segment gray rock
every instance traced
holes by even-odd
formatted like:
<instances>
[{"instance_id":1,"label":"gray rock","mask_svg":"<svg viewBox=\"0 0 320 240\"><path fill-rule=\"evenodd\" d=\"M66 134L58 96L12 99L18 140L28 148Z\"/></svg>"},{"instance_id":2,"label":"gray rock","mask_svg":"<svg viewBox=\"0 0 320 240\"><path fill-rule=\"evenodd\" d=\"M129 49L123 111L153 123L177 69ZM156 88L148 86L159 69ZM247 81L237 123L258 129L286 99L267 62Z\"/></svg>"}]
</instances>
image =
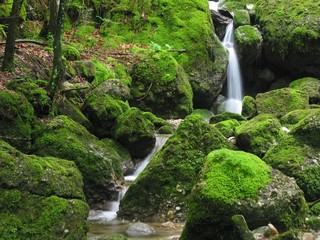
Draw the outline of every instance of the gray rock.
<instances>
[{"instance_id":1,"label":"gray rock","mask_svg":"<svg viewBox=\"0 0 320 240\"><path fill-rule=\"evenodd\" d=\"M149 236L155 234L155 229L149 225L144 223L135 223L126 230L126 234L133 237L144 236Z\"/></svg>"}]
</instances>

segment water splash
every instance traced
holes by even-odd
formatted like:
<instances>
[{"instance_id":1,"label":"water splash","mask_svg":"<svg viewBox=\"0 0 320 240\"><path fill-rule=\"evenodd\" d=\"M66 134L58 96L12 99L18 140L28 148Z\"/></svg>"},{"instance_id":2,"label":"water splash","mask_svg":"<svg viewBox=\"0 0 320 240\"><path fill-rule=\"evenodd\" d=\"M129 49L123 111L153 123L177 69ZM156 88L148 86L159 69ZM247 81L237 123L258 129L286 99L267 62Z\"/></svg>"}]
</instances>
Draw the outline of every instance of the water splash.
<instances>
[{"instance_id":1,"label":"water splash","mask_svg":"<svg viewBox=\"0 0 320 240\"><path fill-rule=\"evenodd\" d=\"M238 59L235 48L234 33L233 35L234 30L233 21L227 27L225 36L222 43L224 47L228 50L229 54L229 62L227 72L227 86L228 90L227 95L227 100L225 104L226 111L241 114L243 93L242 86L242 80L239 62Z\"/></svg>"}]
</instances>

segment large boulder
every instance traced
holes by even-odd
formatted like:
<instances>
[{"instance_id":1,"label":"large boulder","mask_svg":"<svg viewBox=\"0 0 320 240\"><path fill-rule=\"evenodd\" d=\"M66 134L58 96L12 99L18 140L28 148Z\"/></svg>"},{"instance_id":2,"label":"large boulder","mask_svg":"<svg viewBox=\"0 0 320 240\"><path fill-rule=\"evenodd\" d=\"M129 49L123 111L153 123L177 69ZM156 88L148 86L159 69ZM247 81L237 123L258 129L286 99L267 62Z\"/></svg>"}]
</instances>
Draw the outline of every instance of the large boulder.
<instances>
[{"instance_id":1,"label":"large boulder","mask_svg":"<svg viewBox=\"0 0 320 240\"><path fill-rule=\"evenodd\" d=\"M220 149L212 152L208 155L203 167L199 178L191 194L189 202L189 209L186 224L180 239L184 240L189 239L242 239L238 230L231 219L234 215L239 214L243 215L248 225L249 229L252 229L269 224L270 222L280 230L284 230L294 227L300 227L302 224L306 215L307 209L306 203L302 192L293 179L286 176L277 170L273 170L258 157L249 153L224 149Z\"/></svg>"},{"instance_id":2,"label":"large boulder","mask_svg":"<svg viewBox=\"0 0 320 240\"><path fill-rule=\"evenodd\" d=\"M240 126L236 127L236 138L237 146L241 149L248 152L252 153L262 158L270 147L276 144L281 130L281 125L279 121L275 116L268 114L261 114L248 121L244 122Z\"/></svg>"},{"instance_id":3,"label":"large boulder","mask_svg":"<svg viewBox=\"0 0 320 240\"><path fill-rule=\"evenodd\" d=\"M11 144L20 150L28 151L30 146L31 140L32 126L34 119L34 110L32 106L22 94L16 93L12 91L4 90L0 90L0 132L1 138L7 140Z\"/></svg>"},{"instance_id":4,"label":"large boulder","mask_svg":"<svg viewBox=\"0 0 320 240\"><path fill-rule=\"evenodd\" d=\"M138 107L142 110L152 112L159 116L166 118L182 118L191 113L193 108L192 99L193 96L191 86L188 80L188 78L183 69L169 53L164 51L155 53L150 56L149 54L143 55L143 59L134 65L132 71L132 82L131 89L133 98L130 102L131 105Z\"/></svg>"},{"instance_id":5,"label":"large boulder","mask_svg":"<svg viewBox=\"0 0 320 240\"><path fill-rule=\"evenodd\" d=\"M38 155L43 156L52 156L69 160L74 161L81 172L84 180L84 190L87 200L91 204L106 200L111 199L117 185L117 180L123 180L121 165L121 159L117 151L104 142L99 140L93 135L88 132L84 127L65 116L60 115L56 117L46 124L46 125L38 134L33 145L33 152Z\"/></svg>"},{"instance_id":6,"label":"large boulder","mask_svg":"<svg viewBox=\"0 0 320 240\"><path fill-rule=\"evenodd\" d=\"M309 97L307 93L296 90L289 88L283 88L281 89L274 90L264 93L260 93L256 95L256 105L258 114L273 114L277 117L280 117L291 111L298 109L304 109L308 108L309 104Z\"/></svg>"},{"instance_id":7,"label":"large boulder","mask_svg":"<svg viewBox=\"0 0 320 240\"><path fill-rule=\"evenodd\" d=\"M116 39L116 41L120 41L146 45L151 43L151 49L158 50L169 49L178 62L184 69L188 75L194 94L194 105L198 108L210 108L214 100L221 91L225 77L228 59L227 54L214 32L207 0L196 0L158 1L147 0L135 2L121 1L112 8L109 12L112 21L106 21L102 24L100 32L110 39Z\"/></svg>"},{"instance_id":8,"label":"large boulder","mask_svg":"<svg viewBox=\"0 0 320 240\"><path fill-rule=\"evenodd\" d=\"M271 62L274 67L282 71L285 69L294 77L303 77L305 76L320 77L320 51L319 47L320 37L320 24L318 20L320 9L315 1L304 1L294 0L288 5L286 0L257 0L255 10L256 10L257 22L261 27L265 42L264 46L267 59Z\"/></svg>"},{"instance_id":9,"label":"large boulder","mask_svg":"<svg viewBox=\"0 0 320 240\"><path fill-rule=\"evenodd\" d=\"M143 158L147 156L151 151L155 144L156 138L155 139L154 127L153 123L147 119L144 115L142 111L137 108L133 107L118 117L118 118L114 127L114 138L118 141L125 147L129 150L132 157Z\"/></svg>"},{"instance_id":10,"label":"large boulder","mask_svg":"<svg viewBox=\"0 0 320 240\"><path fill-rule=\"evenodd\" d=\"M50 157L40 157L32 155L25 155L12 147L4 141L0 140L0 213L0 226L1 238L8 239L86 239L86 233L88 229L86 220L89 212L89 208L85 201L82 178L81 174L73 162L61 159Z\"/></svg>"},{"instance_id":11,"label":"large boulder","mask_svg":"<svg viewBox=\"0 0 320 240\"><path fill-rule=\"evenodd\" d=\"M200 170L206 155L214 149L227 148L234 148L217 130L206 122L203 118L198 115L190 115L181 123L176 131L168 140L162 148L152 159L149 164L132 184L121 201L119 215L120 217L143 220L184 220L186 212L186 202Z\"/></svg>"},{"instance_id":12,"label":"large boulder","mask_svg":"<svg viewBox=\"0 0 320 240\"><path fill-rule=\"evenodd\" d=\"M320 109L316 110L311 110L307 116L301 118L301 120L297 123L290 127L291 131L286 135L279 139L278 144L271 148L266 154L263 159L266 162L271 165L271 166L280 170L287 175L296 178L297 183L304 192L305 196L308 201L314 201L320 197L320 164L319 160L320 148Z\"/></svg>"},{"instance_id":13,"label":"large boulder","mask_svg":"<svg viewBox=\"0 0 320 240\"><path fill-rule=\"evenodd\" d=\"M294 81L289 84L289 87L294 89L304 91L308 93L309 97L309 103L312 104L319 104L320 102L320 80L318 79L309 77L305 77L305 78L298 79Z\"/></svg>"}]
</instances>

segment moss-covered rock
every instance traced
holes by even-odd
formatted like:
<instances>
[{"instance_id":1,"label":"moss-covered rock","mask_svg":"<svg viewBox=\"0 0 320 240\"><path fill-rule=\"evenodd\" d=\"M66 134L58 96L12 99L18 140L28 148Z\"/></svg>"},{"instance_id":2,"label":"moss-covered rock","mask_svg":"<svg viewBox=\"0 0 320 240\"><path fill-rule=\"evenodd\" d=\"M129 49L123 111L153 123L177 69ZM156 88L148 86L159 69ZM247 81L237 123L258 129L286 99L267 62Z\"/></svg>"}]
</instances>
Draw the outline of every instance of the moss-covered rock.
<instances>
[{"instance_id":1,"label":"moss-covered rock","mask_svg":"<svg viewBox=\"0 0 320 240\"><path fill-rule=\"evenodd\" d=\"M81 173L73 162L52 157L40 157L32 155L25 155L14 148L4 141L0 140L0 226L1 238L6 239L84 239L88 230L86 221L88 214L89 208L85 201L83 190L83 183Z\"/></svg>"},{"instance_id":2,"label":"moss-covered rock","mask_svg":"<svg viewBox=\"0 0 320 240\"><path fill-rule=\"evenodd\" d=\"M216 35L215 36L208 5L208 1L204 0L153 1L147 0L134 2L126 0L117 3L110 12L111 21L105 21L101 27L101 33L105 34L108 39L116 39L121 42L127 42L142 44L149 44L153 42L151 48L162 49L168 48L173 50L172 54L190 77L190 82L193 89L195 106L201 108L210 108L214 100L221 90L225 76L227 63L227 54Z\"/></svg>"},{"instance_id":3,"label":"moss-covered rock","mask_svg":"<svg viewBox=\"0 0 320 240\"><path fill-rule=\"evenodd\" d=\"M279 171L270 169L269 166L256 156L245 152L222 149L211 152L208 156L203 167L198 181L191 194L189 202L189 209L186 223L181 238L182 240L189 239L212 239L213 235L215 239L241 239L240 234L230 218L236 214L240 214L244 216L250 229L265 225L271 222L279 229L288 229L295 226L301 226L306 215L307 207L301 190L296 184L294 180L284 175Z\"/></svg>"},{"instance_id":4,"label":"moss-covered rock","mask_svg":"<svg viewBox=\"0 0 320 240\"><path fill-rule=\"evenodd\" d=\"M211 123L209 124L214 124L219 122L227 120L234 119L240 122L241 121L246 121L246 120L242 115L235 113L227 112L223 112L225 113L218 114L211 117L209 122Z\"/></svg>"},{"instance_id":5,"label":"moss-covered rock","mask_svg":"<svg viewBox=\"0 0 320 240\"><path fill-rule=\"evenodd\" d=\"M28 151L30 146L32 129L32 125L34 120L34 110L32 106L23 95L12 91L2 90L0 92L0 131L1 137L20 150Z\"/></svg>"},{"instance_id":6,"label":"moss-covered rock","mask_svg":"<svg viewBox=\"0 0 320 240\"><path fill-rule=\"evenodd\" d=\"M74 67L76 71L76 73L82 77L84 77L88 82L92 82L93 81L95 77L96 71L95 67L92 61L74 61Z\"/></svg>"},{"instance_id":7,"label":"moss-covered rock","mask_svg":"<svg viewBox=\"0 0 320 240\"><path fill-rule=\"evenodd\" d=\"M82 109L83 112L88 118L92 123L94 128L93 130L94 134L101 138L105 137L109 137L111 134L111 130L116 122L116 120L123 112L122 106L123 101L115 99L108 94L100 94L98 90L98 92L93 91L88 94L85 100Z\"/></svg>"},{"instance_id":8,"label":"moss-covered rock","mask_svg":"<svg viewBox=\"0 0 320 240\"><path fill-rule=\"evenodd\" d=\"M294 89L304 91L308 93L309 97L309 103L312 104L319 104L320 102L320 80L315 78L307 77L305 78L297 79L289 84L289 87Z\"/></svg>"},{"instance_id":9,"label":"moss-covered rock","mask_svg":"<svg viewBox=\"0 0 320 240\"><path fill-rule=\"evenodd\" d=\"M255 100L253 97L249 96L244 96L244 97L242 101L242 110L241 115L242 115L247 118L252 118L257 115L257 112Z\"/></svg>"},{"instance_id":10,"label":"moss-covered rock","mask_svg":"<svg viewBox=\"0 0 320 240\"><path fill-rule=\"evenodd\" d=\"M260 32L256 27L248 25L244 26L237 27L234 33L235 39L237 46L237 52L240 57L239 57L242 64L242 65L249 66L255 62L260 56L261 55L263 38Z\"/></svg>"},{"instance_id":11,"label":"moss-covered rock","mask_svg":"<svg viewBox=\"0 0 320 240\"><path fill-rule=\"evenodd\" d=\"M309 98L307 93L292 89L288 88L284 88L280 89L274 90L264 93L260 93L256 95L256 100L257 111L259 115L263 113L268 114L273 114L278 117L280 117L291 111L298 109L304 109L308 108L309 104Z\"/></svg>"},{"instance_id":12,"label":"moss-covered rock","mask_svg":"<svg viewBox=\"0 0 320 240\"><path fill-rule=\"evenodd\" d=\"M154 126L150 121L146 119L142 112L137 108L134 107L119 116L114 127L114 138L118 141L130 151L131 156L139 158L143 158L147 156L155 145L155 141Z\"/></svg>"},{"instance_id":13,"label":"moss-covered rock","mask_svg":"<svg viewBox=\"0 0 320 240\"><path fill-rule=\"evenodd\" d=\"M62 53L65 58L70 61L80 60L81 57L80 54L79 50L72 46L64 45L63 45L62 49Z\"/></svg>"},{"instance_id":14,"label":"moss-covered rock","mask_svg":"<svg viewBox=\"0 0 320 240\"><path fill-rule=\"evenodd\" d=\"M310 115L312 115L318 112L320 110L318 109L298 109L300 110L295 110L288 113L280 118L280 120L281 124L287 127L291 128L301 120L306 117Z\"/></svg>"},{"instance_id":15,"label":"moss-covered rock","mask_svg":"<svg viewBox=\"0 0 320 240\"><path fill-rule=\"evenodd\" d=\"M176 131L168 140L162 148L152 159L149 164L145 169L132 184L121 201L120 206L119 216L127 218L143 220L150 219L160 219L164 220L169 219L173 220L175 218L179 220L184 220L186 212L186 203L194 183L201 168L206 155L211 151L215 149L226 148L234 148L221 134L198 115L190 115L181 123Z\"/></svg>"},{"instance_id":16,"label":"moss-covered rock","mask_svg":"<svg viewBox=\"0 0 320 240\"><path fill-rule=\"evenodd\" d=\"M228 138L235 135L235 128L241 125L240 124L236 119L229 119L231 120L220 121L220 122L213 125L217 130L219 130L224 137Z\"/></svg>"},{"instance_id":17,"label":"moss-covered rock","mask_svg":"<svg viewBox=\"0 0 320 240\"><path fill-rule=\"evenodd\" d=\"M103 142L98 140L95 136L89 133L84 127L65 116L60 115L56 117L48 123L36 139L33 148L34 153L41 156L52 156L69 160L74 161L81 172L83 176L84 184L84 190L87 200L90 204L96 202L111 199L111 195L115 191L116 181L122 179L121 160L119 154L112 148Z\"/></svg>"},{"instance_id":18,"label":"moss-covered rock","mask_svg":"<svg viewBox=\"0 0 320 240\"><path fill-rule=\"evenodd\" d=\"M320 25L317 21L320 11L320 2L306 1L293 0L288 5L286 0L258 0L256 3L256 11L257 21L261 27L264 36L266 57L272 62L274 66L281 69L284 68L293 75L298 76L312 76L317 77L320 73L319 65L320 63L320 53L318 50L320 35Z\"/></svg>"},{"instance_id":19,"label":"moss-covered rock","mask_svg":"<svg viewBox=\"0 0 320 240\"><path fill-rule=\"evenodd\" d=\"M241 124L241 125L236 128L236 134L237 146L241 149L248 152L252 153L260 157L264 156L264 155L270 147L276 144L280 133L281 125L279 121L275 116L267 114L263 114L257 116L250 120Z\"/></svg>"},{"instance_id":20,"label":"moss-covered rock","mask_svg":"<svg viewBox=\"0 0 320 240\"><path fill-rule=\"evenodd\" d=\"M93 91L95 94L100 95L108 94L109 95L115 99L117 99L125 101L129 99L130 97L130 88L119 79L107 79L109 80L105 81L97 86Z\"/></svg>"},{"instance_id":21,"label":"moss-covered rock","mask_svg":"<svg viewBox=\"0 0 320 240\"><path fill-rule=\"evenodd\" d=\"M154 126L157 131L161 128L164 127L168 129L171 128L173 132L174 128L173 130L173 125L170 124L170 123L163 119L159 117L158 117L152 113L150 112L143 112L144 116L150 121L152 122Z\"/></svg>"},{"instance_id":22,"label":"moss-covered rock","mask_svg":"<svg viewBox=\"0 0 320 240\"><path fill-rule=\"evenodd\" d=\"M262 159L275 168L279 169L287 175L296 178L297 183L304 192L305 196L308 201L314 201L320 197L320 178L319 155L320 147L319 142L320 129L319 125L320 109L317 112L309 115L302 119L290 129L293 129L288 135L284 135L279 141L278 145L271 148Z\"/></svg>"},{"instance_id":23,"label":"moss-covered rock","mask_svg":"<svg viewBox=\"0 0 320 240\"><path fill-rule=\"evenodd\" d=\"M76 239L85 240L88 229L86 221L88 215L89 209L88 205L84 201L77 199L66 199L52 195L47 197L33 194L23 190L9 189L4 189L0 186L0 226L1 238L6 239L37 239L41 240L52 239Z\"/></svg>"},{"instance_id":24,"label":"moss-covered rock","mask_svg":"<svg viewBox=\"0 0 320 240\"><path fill-rule=\"evenodd\" d=\"M142 60L134 65L132 71L132 81L131 90L133 99L130 101L130 105L138 107L142 110L146 111L150 111L159 116L166 118L180 118L184 117L192 112L192 90L186 74L182 68L170 54L169 52L163 51L150 54L145 53Z\"/></svg>"},{"instance_id":25,"label":"moss-covered rock","mask_svg":"<svg viewBox=\"0 0 320 240\"><path fill-rule=\"evenodd\" d=\"M249 12L247 10L243 9L238 9L234 11L234 20L233 18L235 28L240 27L238 26L250 25L250 19Z\"/></svg>"}]
</instances>

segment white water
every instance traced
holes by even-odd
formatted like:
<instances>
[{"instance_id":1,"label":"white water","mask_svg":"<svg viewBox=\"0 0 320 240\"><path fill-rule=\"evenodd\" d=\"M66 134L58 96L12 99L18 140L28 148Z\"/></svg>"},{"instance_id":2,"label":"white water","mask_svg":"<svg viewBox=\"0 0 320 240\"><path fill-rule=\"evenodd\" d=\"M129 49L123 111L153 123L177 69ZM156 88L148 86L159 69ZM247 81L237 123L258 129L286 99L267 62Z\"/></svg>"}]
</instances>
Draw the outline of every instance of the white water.
<instances>
[{"instance_id":1,"label":"white water","mask_svg":"<svg viewBox=\"0 0 320 240\"><path fill-rule=\"evenodd\" d=\"M228 50L229 54L229 62L227 72L227 89L228 87L226 106L226 111L241 114L243 93L242 86L242 80L239 62L238 59L235 48L235 44L233 30L234 32L233 21L227 27L225 36L222 43L224 47Z\"/></svg>"},{"instance_id":2,"label":"white water","mask_svg":"<svg viewBox=\"0 0 320 240\"><path fill-rule=\"evenodd\" d=\"M88 220L102 223L105 222L109 222L116 219L117 217L117 212L119 209L120 201L125 194L127 189L126 188L119 191L117 200L107 202L105 208L109 210L90 210ZM139 174L140 174L150 161L154 154L160 150L165 143L167 141L168 137L161 136L157 136L156 138L156 142L154 147L147 157L139 164L139 166L133 174L129 176L125 176L125 180L129 182L131 182L135 180Z\"/></svg>"},{"instance_id":3,"label":"white water","mask_svg":"<svg viewBox=\"0 0 320 240\"><path fill-rule=\"evenodd\" d=\"M215 2L216 1L209 1L209 9L212 10L218 11L218 7L219 1Z\"/></svg>"},{"instance_id":4,"label":"white water","mask_svg":"<svg viewBox=\"0 0 320 240\"><path fill-rule=\"evenodd\" d=\"M140 163L138 167L132 175L125 176L125 180L128 181L134 181L137 177L143 170L148 164L155 153L159 151L165 143L169 137L157 136L155 146L149 155Z\"/></svg>"}]
</instances>

